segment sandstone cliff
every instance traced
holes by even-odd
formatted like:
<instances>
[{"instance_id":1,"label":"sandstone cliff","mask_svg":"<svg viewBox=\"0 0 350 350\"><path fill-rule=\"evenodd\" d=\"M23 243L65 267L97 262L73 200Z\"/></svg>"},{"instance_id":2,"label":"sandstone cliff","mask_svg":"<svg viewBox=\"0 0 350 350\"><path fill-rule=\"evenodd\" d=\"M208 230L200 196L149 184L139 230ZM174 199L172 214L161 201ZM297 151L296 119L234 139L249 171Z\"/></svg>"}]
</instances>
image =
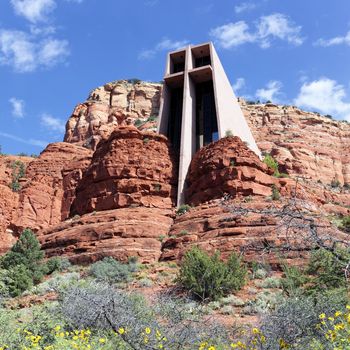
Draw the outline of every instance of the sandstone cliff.
<instances>
[{"instance_id":1,"label":"sandstone cliff","mask_svg":"<svg viewBox=\"0 0 350 350\"><path fill-rule=\"evenodd\" d=\"M257 214L255 210L269 207L284 208L292 197L299 201L298 208L308 215L321 217L329 214L350 215L350 191L346 184L350 184L350 125L290 106L279 106L272 104L248 104L243 100L239 101L261 151L272 154L278 162L280 171L288 174L288 178L279 178L237 137L224 138L201 149L193 158L187 178L186 199L195 207L183 216L175 216L175 202L177 179L177 158L165 137L154 133L160 103L161 85L134 81L115 81L93 90L86 101L78 105L67 122L64 142L48 145L37 159L22 159L26 166L25 176L19 180L21 189L15 193L8 187L12 177L12 158L0 156L0 253L5 252L23 228L30 227L37 233L48 256L63 255L76 262L92 262L109 254L124 261L131 256L138 256L142 262L173 259L179 259L192 244L198 244L208 250L220 249L226 256L232 249L244 251L248 259L265 252L268 260L275 263L276 259L272 248L284 247L288 237L281 232L281 221L269 212ZM301 239L289 246L288 256L296 261L303 258L310 247ZM281 200L271 201L273 187L281 194ZM326 221L322 225L330 229L334 235L343 235ZM237 207L247 210L246 214L237 211ZM236 206L235 213L229 207Z\"/></svg>"}]
</instances>

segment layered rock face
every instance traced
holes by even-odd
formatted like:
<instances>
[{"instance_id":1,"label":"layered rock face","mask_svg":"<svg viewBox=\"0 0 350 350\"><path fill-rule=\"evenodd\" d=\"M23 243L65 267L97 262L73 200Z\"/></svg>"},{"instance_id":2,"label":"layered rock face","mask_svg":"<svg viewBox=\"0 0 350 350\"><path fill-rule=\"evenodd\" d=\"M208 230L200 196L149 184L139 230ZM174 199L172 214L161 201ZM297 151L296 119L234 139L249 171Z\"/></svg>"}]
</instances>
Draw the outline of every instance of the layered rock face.
<instances>
[{"instance_id":1,"label":"layered rock face","mask_svg":"<svg viewBox=\"0 0 350 350\"><path fill-rule=\"evenodd\" d=\"M76 198L71 209L72 215L77 214L81 215L90 212L134 206L155 207L169 210L175 203L177 179L176 161L167 140L164 136L149 132L142 133L134 127L130 127L121 127L112 132L108 139L100 142L90 165L76 189Z\"/></svg>"},{"instance_id":2,"label":"layered rock face","mask_svg":"<svg viewBox=\"0 0 350 350\"><path fill-rule=\"evenodd\" d=\"M227 258L233 251L242 253L247 261L256 261L267 262L273 266L279 265L281 256L292 264L297 265L305 261L311 247L315 242L311 233L309 218L314 221L318 228L319 237L347 240L349 236L333 227L325 220L319 217L319 212L316 206L312 206L309 202L299 201L291 203L287 201L277 202L270 202L259 198L253 201L219 200L193 208L188 212L176 218L169 232L169 238L163 242L161 260L180 260L186 251L195 245L209 252L220 251L223 258ZM296 210L304 219L291 219L289 208L292 212Z\"/></svg>"},{"instance_id":3,"label":"layered rock face","mask_svg":"<svg viewBox=\"0 0 350 350\"><path fill-rule=\"evenodd\" d=\"M12 223L16 216L19 203L19 193L13 191L10 187L14 179L14 173L17 170L14 163L19 162L24 165L24 170L28 165L34 159L30 157L0 156L0 254L4 253L12 246L16 239L16 237L12 229ZM23 182L21 178L19 182Z\"/></svg>"},{"instance_id":4,"label":"layered rock face","mask_svg":"<svg viewBox=\"0 0 350 350\"><path fill-rule=\"evenodd\" d=\"M39 236L43 249L45 249L47 256L64 256L76 263L90 263L101 259L106 256L112 256L119 260L124 261L133 256L138 257L140 262L147 263L158 261L161 254L161 240L167 236L173 221L169 216L172 211L153 208L125 208L127 209L108 210L85 215L83 217L70 219L56 226L41 231Z\"/></svg>"},{"instance_id":5,"label":"layered rock face","mask_svg":"<svg viewBox=\"0 0 350 350\"><path fill-rule=\"evenodd\" d=\"M85 102L77 105L68 121L66 125L66 132L64 137L64 141L85 146L95 150L99 141L103 138L107 138L116 127L125 125L134 124L136 120L144 121L151 116L157 116L159 112L161 84L141 82L132 82L124 80L108 83L93 90Z\"/></svg>"},{"instance_id":6,"label":"layered rock face","mask_svg":"<svg viewBox=\"0 0 350 350\"><path fill-rule=\"evenodd\" d=\"M272 171L263 163L260 160L255 153L250 150L238 137L226 137L199 150L194 157L191 163L187 179L186 201L195 205L217 198L221 198L227 194L234 197L241 196L255 196L253 195L267 196L271 195L271 188L273 184L278 183L278 181L270 176Z\"/></svg>"},{"instance_id":7,"label":"layered rock face","mask_svg":"<svg viewBox=\"0 0 350 350\"><path fill-rule=\"evenodd\" d=\"M47 146L38 158L31 162L27 168L25 176L26 181L23 185L22 189L19 194L19 205L16 214L16 218L12 224L16 232L20 232L25 228L30 228L36 231L59 223L64 218L67 216L67 202L72 201L69 192L70 184L75 176L69 177L65 171L65 181L64 183L62 171L66 168L70 168L73 164L78 167L72 169L76 176L82 176L76 174L81 166L83 168L87 165L85 160L91 156L91 151L85 148L75 145L67 143L55 143ZM65 186L67 191L65 196Z\"/></svg>"},{"instance_id":8,"label":"layered rock face","mask_svg":"<svg viewBox=\"0 0 350 350\"><path fill-rule=\"evenodd\" d=\"M280 106L272 104L265 104L249 105L241 99L241 106L259 147L264 152L270 153L281 164L281 170L293 176L298 176L315 182L319 181L325 184L329 184L333 181L338 181L342 185L350 182L350 124L333 120L315 113L303 111L293 106Z\"/></svg>"}]
</instances>

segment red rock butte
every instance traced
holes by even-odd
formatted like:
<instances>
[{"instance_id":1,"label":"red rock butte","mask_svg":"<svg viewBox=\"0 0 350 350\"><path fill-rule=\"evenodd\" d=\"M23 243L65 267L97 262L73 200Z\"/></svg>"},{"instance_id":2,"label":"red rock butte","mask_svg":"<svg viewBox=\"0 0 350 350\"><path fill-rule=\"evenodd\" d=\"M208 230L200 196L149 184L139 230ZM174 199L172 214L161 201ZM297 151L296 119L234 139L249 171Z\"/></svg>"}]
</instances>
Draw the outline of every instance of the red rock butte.
<instances>
[{"instance_id":1,"label":"red rock butte","mask_svg":"<svg viewBox=\"0 0 350 350\"><path fill-rule=\"evenodd\" d=\"M17 239L23 228L31 228L38 236L48 256L65 256L75 262L88 263L110 255L122 260L135 255L143 262L178 259L193 245L199 245L208 251L221 250L226 257L232 250L243 251L247 259L258 258L264 251L264 260L275 264L277 260L273 249L267 247L279 248L285 246L286 238L280 228L280 220L262 209L271 207L283 208L292 198L303 212L320 218L325 227L332 228L333 235L343 235L325 219L328 214L349 215L350 201L350 125L346 122L338 121L291 106L281 106L273 104L249 104L242 99L238 101L258 146L262 153L270 153L279 164L279 171L289 175L283 178L273 177L273 172L239 137L224 137L201 148L194 154L186 177L187 187L185 192L186 202L193 207L183 215L176 215L176 200L178 180L178 161L176 153L165 136L156 133L157 117L159 112L162 88L161 84L146 83L133 80L112 82L93 90L86 101L79 104L67 122L64 142L50 144L37 158L0 155L0 253L5 253ZM301 238L294 241L288 256L296 263L307 254L308 246ZM25 172L18 182L19 190L14 192L10 187L14 180L15 162L24 164ZM271 201L273 187L282 195L278 201ZM237 206L247 210L246 215L229 208Z\"/></svg>"}]
</instances>

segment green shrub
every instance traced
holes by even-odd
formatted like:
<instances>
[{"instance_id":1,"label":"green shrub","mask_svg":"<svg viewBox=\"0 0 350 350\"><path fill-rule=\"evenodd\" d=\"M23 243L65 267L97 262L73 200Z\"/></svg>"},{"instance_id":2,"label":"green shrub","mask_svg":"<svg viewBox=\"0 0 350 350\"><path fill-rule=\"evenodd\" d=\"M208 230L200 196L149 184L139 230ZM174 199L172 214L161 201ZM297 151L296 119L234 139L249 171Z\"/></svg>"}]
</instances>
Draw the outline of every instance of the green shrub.
<instances>
[{"instance_id":1,"label":"green shrub","mask_svg":"<svg viewBox=\"0 0 350 350\"><path fill-rule=\"evenodd\" d=\"M247 271L246 267L242 263L240 258L233 252L226 263L220 260L220 256L218 252L210 256L198 247L194 247L186 253L183 259L177 281L179 284L193 294L197 298L203 301L208 299L211 300L216 300L224 296L233 291L241 289L245 282Z\"/></svg>"},{"instance_id":2,"label":"green shrub","mask_svg":"<svg viewBox=\"0 0 350 350\"><path fill-rule=\"evenodd\" d=\"M312 252L306 273L312 276L310 290L315 291L332 289L336 288L345 287L347 283L344 270L347 265L350 258L349 252L339 247L334 253L325 249L319 249Z\"/></svg>"},{"instance_id":3,"label":"green shrub","mask_svg":"<svg viewBox=\"0 0 350 350\"><path fill-rule=\"evenodd\" d=\"M300 294L301 290L302 287L309 281L309 277L305 275L304 271L300 268L294 266L290 266L286 264L282 264L282 269L284 273L284 277L281 281L281 286L283 290L288 294L286 295L293 295Z\"/></svg>"},{"instance_id":4,"label":"green shrub","mask_svg":"<svg viewBox=\"0 0 350 350\"><path fill-rule=\"evenodd\" d=\"M10 187L14 192L18 192L21 188L20 183L19 185L19 180L25 176L25 165L22 161L18 160L17 160L13 162L12 162L11 166L12 170L12 182L10 183Z\"/></svg>"},{"instance_id":5,"label":"green shrub","mask_svg":"<svg viewBox=\"0 0 350 350\"><path fill-rule=\"evenodd\" d=\"M95 278L99 281L103 282L114 283L128 282L131 278L131 273L129 265L120 263L111 257L105 257L104 259L93 264L90 267L89 273Z\"/></svg>"},{"instance_id":6,"label":"green shrub","mask_svg":"<svg viewBox=\"0 0 350 350\"><path fill-rule=\"evenodd\" d=\"M13 297L15 297L21 294L26 290L30 289L31 288L33 284L33 280L31 272L24 265L20 264L20 265L12 267L8 271L6 282L7 287L10 295Z\"/></svg>"},{"instance_id":7,"label":"green shrub","mask_svg":"<svg viewBox=\"0 0 350 350\"><path fill-rule=\"evenodd\" d=\"M333 188L339 188L341 184L339 180L333 179L331 182L330 186Z\"/></svg>"},{"instance_id":8,"label":"green shrub","mask_svg":"<svg viewBox=\"0 0 350 350\"><path fill-rule=\"evenodd\" d=\"M225 135L225 137L232 137L233 135L233 134L232 130L226 130Z\"/></svg>"},{"instance_id":9,"label":"green shrub","mask_svg":"<svg viewBox=\"0 0 350 350\"><path fill-rule=\"evenodd\" d=\"M41 249L39 242L34 233L29 229L25 229L18 240L14 245L9 252L7 252L1 261L1 267L8 270L17 266L22 265L29 271L31 276L34 283L38 283L42 278L45 271L42 261L44 253Z\"/></svg>"},{"instance_id":10,"label":"green shrub","mask_svg":"<svg viewBox=\"0 0 350 350\"><path fill-rule=\"evenodd\" d=\"M342 229L347 232L350 232L350 216L346 216L342 218L341 223L341 229Z\"/></svg>"},{"instance_id":11,"label":"green shrub","mask_svg":"<svg viewBox=\"0 0 350 350\"><path fill-rule=\"evenodd\" d=\"M185 214L187 212L191 209L191 206L186 204L182 204L176 211L176 215L180 216L181 215Z\"/></svg>"},{"instance_id":12,"label":"green shrub","mask_svg":"<svg viewBox=\"0 0 350 350\"><path fill-rule=\"evenodd\" d=\"M46 272L47 274L51 274L55 271L63 272L64 271L68 269L71 265L71 264L67 258L55 257L53 257L46 261Z\"/></svg>"},{"instance_id":13,"label":"green shrub","mask_svg":"<svg viewBox=\"0 0 350 350\"><path fill-rule=\"evenodd\" d=\"M278 163L270 154L266 154L263 161L268 167L274 170L274 176L279 177L280 175L280 173L278 167Z\"/></svg>"},{"instance_id":14,"label":"green shrub","mask_svg":"<svg viewBox=\"0 0 350 350\"><path fill-rule=\"evenodd\" d=\"M276 185L272 185L272 194L271 196L272 200L279 200L280 198L280 194L279 190Z\"/></svg>"},{"instance_id":15,"label":"green shrub","mask_svg":"<svg viewBox=\"0 0 350 350\"><path fill-rule=\"evenodd\" d=\"M136 119L134 123L135 126L138 127L142 125L143 123L144 122L140 119Z\"/></svg>"}]
</instances>

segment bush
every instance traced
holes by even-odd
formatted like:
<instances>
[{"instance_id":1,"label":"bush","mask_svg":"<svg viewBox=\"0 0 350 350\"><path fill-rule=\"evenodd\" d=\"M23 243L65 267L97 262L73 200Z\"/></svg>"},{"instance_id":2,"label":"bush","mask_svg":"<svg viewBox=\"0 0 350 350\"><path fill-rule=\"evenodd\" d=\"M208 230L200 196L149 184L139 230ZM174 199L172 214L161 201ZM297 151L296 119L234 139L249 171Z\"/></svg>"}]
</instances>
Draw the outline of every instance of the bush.
<instances>
[{"instance_id":1,"label":"bush","mask_svg":"<svg viewBox=\"0 0 350 350\"><path fill-rule=\"evenodd\" d=\"M272 197L271 195L272 200L279 200L280 198L280 194L279 189L275 186L277 185L272 185Z\"/></svg>"},{"instance_id":2,"label":"bush","mask_svg":"<svg viewBox=\"0 0 350 350\"><path fill-rule=\"evenodd\" d=\"M344 271L350 259L350 255L348 251L338 248L334 253L324 249L319 249L312 252L306 272L312 276L311 282L310 291L317 291L345 287L347 283Z\"/></svg>"},{"instance_id":3,"label":"bush","mask_svg":"<svg viewBox=\"0 0 350 350\"><path fill-rule=\"evenodd\" d=\"M44 252L42 251L38 240L33 232L29 229L25 229L18 240L14 245L9 252L6 253L1 262L1 267L8 270L17 266L22 265L30 272L30 275L34 283L38 283L42 279L44 270L44 265L42 264L42 260L44 256Z\"/></svg>"},{"instance_id":4,"label":"bush","mask_svg":"<svg viewBox=\"0 0 350 350\"><path fill-rule=\"evenodd\" d=\"M344 307L346 303L343 294L333 293L331 294L323 293L314 298L310 297L295 297L286 299L283 303L278 304L277 309L264 317L262 321L261 329L266 338L265 349L281 349L280 344L281 338L288 344L294 344L293 349L311 349L309 345L313 339L324 340L324 336L317 326L319 323L319 315L322 313L330 314ZM284 348L289 348L289 346Z\"/></svg>"},{"instance_id":5,"label":"bush","mask_svg":"<svg viewBox=\"0 0 350 350\"><path fill-rule=\"evenodd\" d=\"M120 263L111 257L105 257L104 259L95 263L91 265L89 273L99 281L101 282L114 283L126 282L130 281L131 277L130 265Z\"/></svg>"},{"instance_id":6,"label":"bush","mask_svg":"<svg viewBox=\"0 0 350 350\"><path fill-rule=\"evenodd\" d=\"M286 295L293 295L300 294L301 290L302 287L308 282L309 278L305 275L304 271L300 268L293 266L288 266L287 264L283 264L282 269L284 273L284 277L281 281L281 285L283 290L288 294Z\"/></svg>"},{"instance_id":7,"label":"bush","mask_svg":"<svg viewBox=\"0 0 350 350\"><path fill-rule=\"evenodd\" d=\"M33 280L31 272L24 265L20 264L20 265L13 267L12 268L8 270L8 272L6 280L6 285L8 289L10 295L13 297L19 296L21 294L26 290L27 290L31 288L33 284Z\"/></svg>"},{"instance_id":8,"label":"bush","mask_svg":"<svg viewBox=\"0 0 350 350\"><path fill-rule=\"evenodd\" d=\"M232 130L226 130L225 135L225 137L232 137L233 135L233 134Z\"/></svg>"},{"instance_id":9,"label":"bush","mask_svg":"<svg viewBox=\"0 0 350 350\"><path fill-rule=\"evenodd\" d=\"M180 205L176 211L176 215L180 216L184 214L190 210L191 208L191 206L186 204L181 204L183 205Z\"/></svg>"},{"instance_id":10,"label":"bush","mask_svg":"<svg viewBox=\"0 0 350 350\"><path fill-rule=\"evenodd\" d=\"M339 227L345 231L350 233L350 216L347 216L343 217L341 221L341 226Z\"/></svg>"},{"instance_id":11,"label":"bush","mask_svg":"<svg viewBox=\"0 0 350 350\"><path fill-rule=\"evenodd\" d=\"M279 177L280 175L279 169L278 166L279 166L277 161L269 154L266 154L263 160L264 163L270 168L274 170L274 176Z\"/></svg>"},{"instance_id":12,"label":"bush","mask_svg":"<svg viewBox=\"0 0 350 350\"><path fill-rule=\"evenodd\" d=\"M19 180L24 177L25 173L25 165L22 161L18 160L16 160L11 164L12 170L12 182L10 183L10 187L14 192L18 192L21 188L20 183L19 185Z\"/></svg>"},{"instance_id":13,"label":"bush","mask_svg":"<svg viewBox=\"0 0 350 350\"><path fill-rule=\"evenodd\" d=\"M194 247L190 251L186 252L182 262L177 282L182 286L193 294L197 298L203 301L208 299L211 300L216 300L225 295L233 291L241 289L245 282L247 271L246 267L242 263L240 258L233 252L226 263L220 260L220 256L218 252L210 256L198 247Z\"/></svg>"},{"instance_id":14,"label":"bush","mask_svg":"<svg viewBox=\"0 0 350 350\"><path fill-rule=\"evenodd\" d=\"M51 274L56 271L62 272L68 269L71 265L71 264L67 258L55 257L54 257L47 260L46 265L46 272L47 274Z\"/></svg>"}]
</instances>

